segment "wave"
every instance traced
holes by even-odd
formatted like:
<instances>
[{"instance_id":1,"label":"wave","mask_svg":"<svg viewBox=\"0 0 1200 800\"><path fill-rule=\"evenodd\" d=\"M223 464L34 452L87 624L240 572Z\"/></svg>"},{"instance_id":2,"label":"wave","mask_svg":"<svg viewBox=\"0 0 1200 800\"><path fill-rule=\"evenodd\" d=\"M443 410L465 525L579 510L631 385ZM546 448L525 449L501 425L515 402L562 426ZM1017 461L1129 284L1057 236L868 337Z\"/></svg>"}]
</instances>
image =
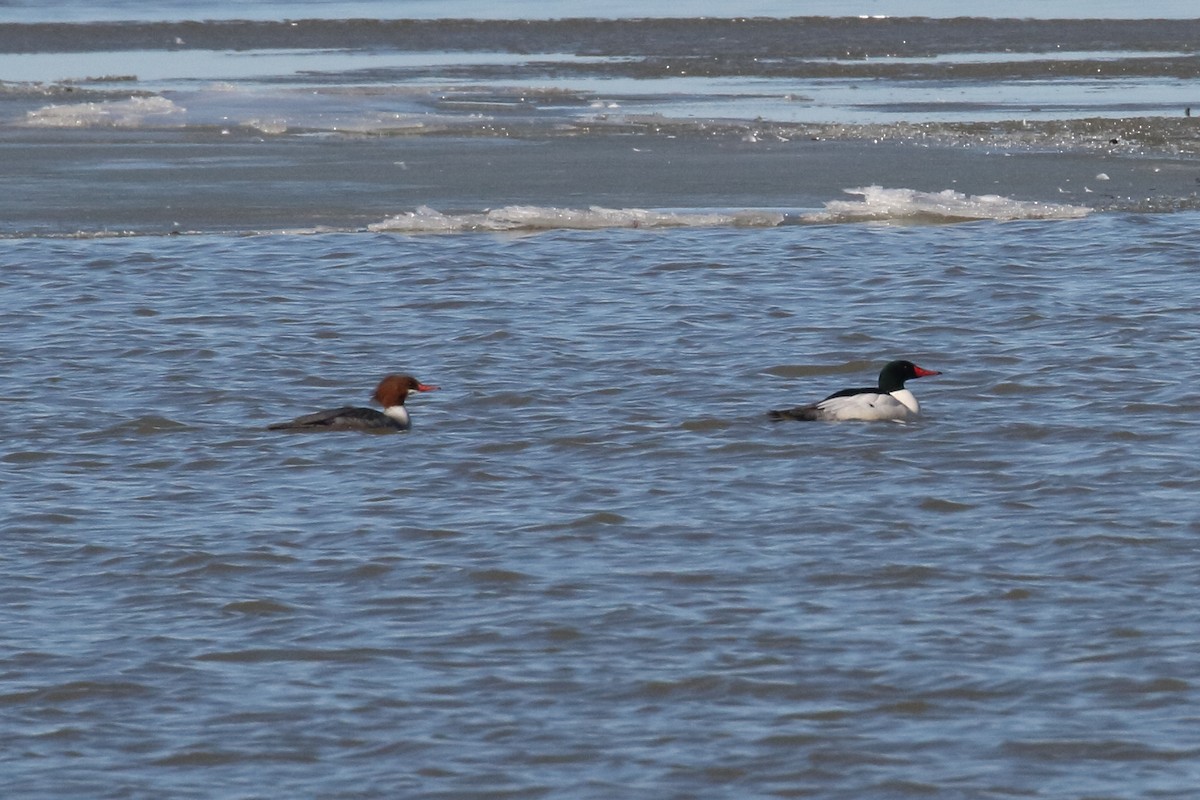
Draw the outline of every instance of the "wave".
<instances>
[{"instance_id":1,"label":"wave","mask_svg":"<svg viewBox=\"0 0 1200 800\"><path fill-rule=\"evenodd\" d=\"M1081 206L1017 200L996 195L971 196L950 190L932 193L903 188L873 186L843 190L863 198L857 201L839 200L828 201L824 210L743 209L739 210L705 209L583 208L525 205L513 205L491 210L443 213L426 205L362 227L331 226L257 229L222 229L218 232L266 235L308 235L357 232L423 234L489 232L535 233L556 230L662 229L681 228L773 228L779 226L878 223L939 225L972 221L1061 220L1082 218L1097 209ZM13 234L0 233L0 238L102 238L168 234L159 230L107 229L49 234L24 232ZM218 231L203 228L190 230L172 229L170 235L201 235Z\"/></svg>"},{"instance_id":2,"label":"wave","mask_svg":"<svg viewBox=\"0 0 1200 800\"><path fill-rule=\"evenodd\" d=\"M747 210L730 212L705 210L670 211L633 208L615 209L594 206L584 209L531 206L510 206L482 212L446 214L423 205L415 211L403 213L368 226L368 230L380 232L435 233L478 231L541 231L559 229L594 230L617 228L736 227L774 227L783 223L787 216L782 212L767 210Z\"/></svg>"},{"instance_id":3,"label":"wave","mask_svg":"<svg viewBox=\"0 0 1200 800\"><path fill-rule=\"evenodd\" d=\"M1084 206L1017 200L997 195L968 195L949 189L938 192L923 192L906 188L887 188L874 185L843 190L848 194L861 196L861 200L835 200L826 202L824 210L800 215L800 221L810 223L835 223L871 221L928 223L991 220L995 221L1069 219L1086 217L1092 210Z\"/></svg>"},{"instance_id":4,"label":"wave","mask_svg":"<svg viewBox=\"0 0 1200 800\"><path fill-rule=\"evenodd\" d=\"M1054 220L1082 218L1093 210L1083 206L1018 200L997 195L968 195L951 190L933 193L904 188L872 186L844 190L849 194L861 196L860 200L835 200L827 202L824 210L807 212L752 209L729 211L703 209L687 210L658 210L635 208L511 206L480 212L444 213L426 206L366 226L373 232L426 233L491 232L533 232L555 230L598 230L618 228L654 229L688 227L728 227L761 228L792 224L825 224L871 222L887 222L913 224L945 224L969 221Z\"/></svg>"}]
</instances>

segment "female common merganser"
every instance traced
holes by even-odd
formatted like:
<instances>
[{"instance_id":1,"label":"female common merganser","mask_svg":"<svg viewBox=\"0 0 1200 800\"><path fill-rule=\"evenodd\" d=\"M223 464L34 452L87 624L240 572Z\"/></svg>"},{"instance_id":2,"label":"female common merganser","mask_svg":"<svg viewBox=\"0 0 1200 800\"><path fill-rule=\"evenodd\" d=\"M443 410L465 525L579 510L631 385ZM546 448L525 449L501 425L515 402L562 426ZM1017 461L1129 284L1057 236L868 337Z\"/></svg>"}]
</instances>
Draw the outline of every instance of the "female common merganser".
<instances>
[{"instance_id":1,"label":"female common merganser","mask_svg":"<svg viewBox=\"0 0 1200 800\"><path fill-rule=\"evenodd\" d=\"M315 431L320 430L351 430L383 433L409 430L410 417L403 403L410 391L426 392L436 390L438 386L426 385L409 375L391 374L381 380L372 398L385 408L383 412L368 408L348 406L304 415L288 422L278 423L268 426L269 430Z\"/></svg>"},{"instance_id":2,"label":"female common merganser","mask_svg":"<svg viewBox=\"0 0 1200 800\"><path fill-rule=\"evenodd\" d=\"M896 360L885 365L879 374L878 387L841 390L816 403L789 409L769 411L769 416L776 420L886 420L904 422L919 415L919 404L912 392L904 388L905 380L937 375L941 372L924 369L907 360Z\"/></svg>"}]
</instances>

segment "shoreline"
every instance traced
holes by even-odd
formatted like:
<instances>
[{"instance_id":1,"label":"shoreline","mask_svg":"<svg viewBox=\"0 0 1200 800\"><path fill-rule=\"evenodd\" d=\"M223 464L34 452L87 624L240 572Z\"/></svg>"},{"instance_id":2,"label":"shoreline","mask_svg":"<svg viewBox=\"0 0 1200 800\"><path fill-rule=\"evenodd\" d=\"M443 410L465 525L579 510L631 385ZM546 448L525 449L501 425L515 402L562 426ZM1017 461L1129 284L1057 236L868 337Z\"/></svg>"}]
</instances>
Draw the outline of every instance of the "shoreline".
<instances>
[{"instance_id":1,"label":"shoreline","mask_svg":"<svg viewBox=\"0 0 1200 800\"><path fill-rule=\"evenodd\" d=\"M1199 208L1200 170L1190 157L1130 155L1108 150L1060 152L887 141L811 140L744 141L731 137L679 137L638 134L512 139L450 136L307 138L187 131L38 131L0 136L8 167L8 191L0 201L0 235L9 238L74 235L112 231L148 235L183 232L234 233L287 230L356 230L425 206L441 212L480 212L508 206L634 209L777 209L789 212L821 210L827 202L846 199L845 190L867 185L934 193L949 189L968 195L998 195L1015 201L1081 205L1097 211L1166 212Z\"/></svg>"}]
</instances>

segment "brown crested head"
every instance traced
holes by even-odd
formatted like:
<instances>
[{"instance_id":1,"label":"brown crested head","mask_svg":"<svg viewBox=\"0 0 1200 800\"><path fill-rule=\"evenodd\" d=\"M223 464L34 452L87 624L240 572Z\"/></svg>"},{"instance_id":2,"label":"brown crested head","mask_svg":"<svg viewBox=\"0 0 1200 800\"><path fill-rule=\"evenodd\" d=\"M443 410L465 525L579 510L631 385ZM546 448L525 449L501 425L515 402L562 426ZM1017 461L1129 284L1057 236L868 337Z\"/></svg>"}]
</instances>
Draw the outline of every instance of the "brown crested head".
<instances>
[{"instance_id":1,"label":"brown crested head","mask_svg":"<svg viewBox=\"0 0 1200 800\"><path fill-rule=\"evenodd\" d=\"M423 392L437 390L437 386L423 384L410 375L400 374L391 374L382 379L378 385L373 395L373 399L381 405L386 408L403 404L408 394L413 391Z\"/></svg>"}]
</instances>

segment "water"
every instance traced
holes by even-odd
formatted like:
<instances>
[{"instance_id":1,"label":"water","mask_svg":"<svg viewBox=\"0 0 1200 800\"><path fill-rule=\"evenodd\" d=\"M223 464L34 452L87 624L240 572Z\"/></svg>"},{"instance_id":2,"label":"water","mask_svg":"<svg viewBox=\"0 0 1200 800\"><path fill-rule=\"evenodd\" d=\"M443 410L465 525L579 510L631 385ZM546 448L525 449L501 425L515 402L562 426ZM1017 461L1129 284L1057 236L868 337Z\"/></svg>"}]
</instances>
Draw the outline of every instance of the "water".
<instances>
[{"instance_id":1,"label":"water","mask_svg":"<svg viewBox=\"0 0 1200 800\"><path fill-rule=\"evenodd\" d=\"M0 311L0 772L9 798L448 797L1191 798L1200 775L1195 703L1197 518L1196 319L1200 266L1189 116L1093 114L1115 102L1070 77L1042 87L1062 110L1028 121L990 109L900 113L830 104L836 119L775 119L785 79L752 75L770 91L724 97L708 75L658 95L627 74L601 99L564 77L522 103L523 58L444 54L435 60L356 47L336 25L321 26L313 49L258 55L213 49L147 78L59 84L12 45L0 65L34 70L3 86ZM944 374L911 383L924 414L911 425L770 423L764 412L871 381L884 361L903 356ZM408 371L443 389L411 399L414 430L401 436L275 435L265 425L315 409L366 402L387 371ZM1100 52L1126 66L1140 46L1160 54L1177 21L1137 39L1063 41L1069 64ZM934 62L952 60L957 25L933 24ZM721 118L666 113L685 104L759 109ZM863 89L882 103L908 79L884 72ZM1009 79L990 72L961 85L998 98ZM67 28L82 64L97 28ZM1145 73L1110 84L1116 94L1159 79ZM164 3L137 12L144 21L176 17ZM271 80L230 66L271 61ZM129 7L111 2L95 16L118 20Z\"/></svg>"}]
</instances>

